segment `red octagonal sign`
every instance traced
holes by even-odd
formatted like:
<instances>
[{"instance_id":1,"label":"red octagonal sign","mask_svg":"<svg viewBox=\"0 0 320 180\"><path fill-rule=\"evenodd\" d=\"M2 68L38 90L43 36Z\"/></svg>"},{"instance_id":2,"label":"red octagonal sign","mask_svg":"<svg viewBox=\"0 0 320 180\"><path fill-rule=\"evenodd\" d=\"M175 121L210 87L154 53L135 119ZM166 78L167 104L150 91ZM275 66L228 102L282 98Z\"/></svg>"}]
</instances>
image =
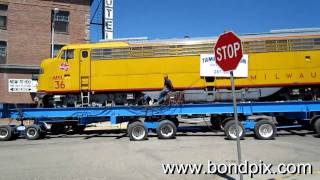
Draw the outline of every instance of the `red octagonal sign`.
<instances>
[{"instance_id":1,"label":"red octagonal sign","mask_svg":"<svg viewBox=\"0 0 320 180\"><path fill-rule=\"evenodd\" d=\"M242 44L240 39L232 32L228 32L219 36L219 38L214 48L214 51L216 62L222 70L227 71L235 70L237 67L243 55L242 48Z\"/></svg>"}]
</instances>

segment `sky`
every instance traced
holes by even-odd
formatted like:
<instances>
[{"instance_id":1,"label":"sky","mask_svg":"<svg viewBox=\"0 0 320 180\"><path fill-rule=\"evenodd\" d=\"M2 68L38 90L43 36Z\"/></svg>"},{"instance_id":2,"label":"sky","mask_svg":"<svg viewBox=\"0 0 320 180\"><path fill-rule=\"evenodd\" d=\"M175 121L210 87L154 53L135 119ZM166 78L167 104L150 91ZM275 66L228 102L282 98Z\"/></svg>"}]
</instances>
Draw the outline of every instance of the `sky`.
<instances>
[{"instance_id":1,"label":"sky","mask_svg":"<svg viewBox=\"0 0 320 180\"><path fill-rule=\"evenodd\" d=\"M268 32L271 30L280 29L303 28L313 28L320 27L320 15L319 11L320 5L320 0L114 0L114 38L143 37L154 39L181 38L185 36L194 37L200 37L217 36L227 30L231 30L239 34Z\"/></svg>"}]
</instances>

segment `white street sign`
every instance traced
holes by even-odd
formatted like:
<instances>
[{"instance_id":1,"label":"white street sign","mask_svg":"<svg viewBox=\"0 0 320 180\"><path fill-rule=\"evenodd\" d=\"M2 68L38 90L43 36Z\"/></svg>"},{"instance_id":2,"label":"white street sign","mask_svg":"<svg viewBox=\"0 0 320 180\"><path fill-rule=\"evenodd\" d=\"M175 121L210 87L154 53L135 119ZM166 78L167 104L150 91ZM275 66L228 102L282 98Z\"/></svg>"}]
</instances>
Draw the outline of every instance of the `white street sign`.
<instances>
[{"instance_id":1,"label":"white street sign","mask_svg":"<svg viewBox=\"0 0 320 180\"><path fill-rule=\"evenodd\" d=\"M227 70L226 72L221 69L216 63L215 59L214 54L201 54L200 57L200 76L207 77L230 77L230 74ZM234 73L234 77L248 77L248 56L249 55L245 54L240 61L239 65L237 67L233 72Z\"/></svg>"},{"instance_id":2,"label":"white street sign","mask_svg":"<svg viewBox=\"0 0 320 180\"><path fill-rule=\"evenodd\" d=\"M104 38L109 40L113 39L113 20L114 0L105 0L104 5L105 3L104 12L104 36L105 36Z\"/></svg>"},{"instance_id":3,"label":"white street sign","mask_svg":"<svg viewBox=\"0 0 320 180\"><path fill-rule=\"evenodd\" d=\"M8 82L8 92L37 92L36 86L37 88L37 82L36 80L28 79L9 79Z\"/></svg>"}]
</instances>

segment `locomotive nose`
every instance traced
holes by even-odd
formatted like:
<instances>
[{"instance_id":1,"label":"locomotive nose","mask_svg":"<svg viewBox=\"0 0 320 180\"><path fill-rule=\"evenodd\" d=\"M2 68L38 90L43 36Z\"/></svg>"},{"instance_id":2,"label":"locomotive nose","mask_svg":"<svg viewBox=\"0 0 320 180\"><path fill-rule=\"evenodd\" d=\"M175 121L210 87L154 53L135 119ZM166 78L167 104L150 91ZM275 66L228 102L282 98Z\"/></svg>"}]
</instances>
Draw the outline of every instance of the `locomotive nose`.
<instances>
[{"instance_id":1,"label":"locomotive nose","mask_svg":"<svg viewBox=\"0 0 320 180\"><path fill-rule=\"evenodd\" d=\"M46 59L42 61L40 65L40 69L39 73L38 80L37 88L38 92L42 90L43 90L44 86L46 83L44 79L45 75L44 77L45 74L45 70L48 65L48 63L49 65L51 61L52 63L52 59Z\"/></svg>"}]
</instances>

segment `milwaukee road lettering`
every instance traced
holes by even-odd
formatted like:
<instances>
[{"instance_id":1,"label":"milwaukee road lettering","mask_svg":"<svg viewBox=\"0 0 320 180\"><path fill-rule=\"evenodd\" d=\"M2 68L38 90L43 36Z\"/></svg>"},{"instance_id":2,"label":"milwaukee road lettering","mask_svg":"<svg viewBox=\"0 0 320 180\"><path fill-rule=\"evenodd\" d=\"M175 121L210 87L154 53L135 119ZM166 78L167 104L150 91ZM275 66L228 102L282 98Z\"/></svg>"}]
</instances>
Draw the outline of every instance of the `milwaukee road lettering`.
<instances>
[{"instance_id":1,"label":"milwaukee road lettering","mask_svg":"<svg viewBox=\"0 0 320 180\"><path fill-rule=\"evenodd\" d=\"M256 80L292 80L311 79L315 79L319 78L319 73L315 72L304 72L296 73L298 72L293 73L289 72L283 73L274 73L270 72L272 73L256 74L255 73L249 74L249 75L248 79L253 81Z\"/></svg>"}]
</instances>

